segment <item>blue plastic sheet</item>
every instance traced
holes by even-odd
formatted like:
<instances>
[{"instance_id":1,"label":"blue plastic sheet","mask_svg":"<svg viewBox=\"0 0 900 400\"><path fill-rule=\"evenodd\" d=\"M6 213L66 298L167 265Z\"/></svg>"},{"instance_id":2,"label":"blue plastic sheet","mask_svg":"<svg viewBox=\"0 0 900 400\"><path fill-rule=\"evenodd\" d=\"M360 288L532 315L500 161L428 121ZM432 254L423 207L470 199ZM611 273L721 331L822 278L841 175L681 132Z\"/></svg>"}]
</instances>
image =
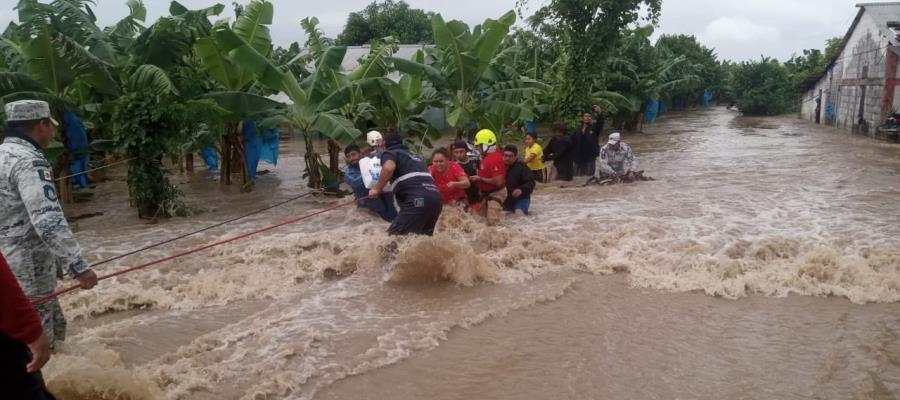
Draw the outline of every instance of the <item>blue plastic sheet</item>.
<instances>
[{"instance_id":1,"label":"blue plastic sheet","mask_svg":"<svg viewBox=\"0 0 900 400\"><path fill-rule=\"evenodd\" d=\"M669 111L668 110L666 103L661 101L662 102L659 102L658 114L663 114Z\"/></svg>"},{"instance_id":2,"label":"blue plastic sheet","mask_svg":"<svg viewBox=\"0 0 900 400\"><path fill-rule=\"evenodd\" d=\"M526 125L527 132L531 133L532 132L537 132L536 127L536 123L533 121L528 121L527 120Z\"/></svg>"},{"instance_id":3,"label":"blue plastic sheet","mask_svg":"<svg viewBox=\"0 0 900 400\"><path fill-rule=\"evenodd\" d=\"M260 160L268 163L277 166L279 151L279 140L280 132L279 128L273 128L273 129L262 130L261 137L262 145L260 155Z\"/></svg>"},{"instance_id":4,"label":"blue plastic sheet","mask_svg":"<svg viewBox=\"0 0 900 400\"><path fill-rule=\"evenodd\" d=\"M71 112L65 112L63 117L66 136L66 141L65 146L70 155L69 174L78 174L88 170L88 165L90 156L87 148L88 144L88 140L85 127L81 119L75 114ZM71 177L70 180L72 186L78 188L89 188L89 183L87 173Z\"/></svg>"},{"instance_id":5,"label":"blue plastic sheet","mask_svg":"<svg viewBox=\"0 0 900 400\"><path fill-rule=\"evenodd\" d=\"M208 147L201 149L200 154L204 161L208 166L210 170L218 170L218 154L216 144L214 138Z\"/></svg>"},{"instance_id":6,"label":"blue plastic sheet","mask_svg":"<svg viewBox=\"0 0 900 400\"><path fill-rule=\"evenodd\" d=\"M242 134L244 150L244 156L248 170L248 174L251 180L256 179L258 164L259 164L262 147L262 140L258 134L256 124L250 120L244 120L242 128Z\"/></svg>"},{"instance_id":7,"label":"blue plastic sheet","mask_svg":"<svg viewBox=\"0 0 900 400\"><path fill-rule=\"evenodd\" d=\"M703 98L703 105L704 109L708 109L710 105L711 101L713 97L713 92L708 91L704 91Z\"/></svg>"},{"instance_id":8,"label":"blue plastic sheet","mask_svg":"<svg viewBox=\"0 0 900 400\"><path fill-rule=\"evenodd\" d=\"M835 114L834 110L834 106L832 102L828 101L826 105L826 108L825 113L827 118L832 119L833 119Z\"/></svg>"},{"instance_id":9,"label":"blue plastic sheet","mask_svg":"<svg viewBox=\"0 0 900 400\"><path fill-rule=\"evenodd\" d=\"M650 98L647 102L645 113L645 118L648 125L652 125L655 121L657 117L659 110L659 106L660 102L655 98Z\"/></svg>"}]
</instances>

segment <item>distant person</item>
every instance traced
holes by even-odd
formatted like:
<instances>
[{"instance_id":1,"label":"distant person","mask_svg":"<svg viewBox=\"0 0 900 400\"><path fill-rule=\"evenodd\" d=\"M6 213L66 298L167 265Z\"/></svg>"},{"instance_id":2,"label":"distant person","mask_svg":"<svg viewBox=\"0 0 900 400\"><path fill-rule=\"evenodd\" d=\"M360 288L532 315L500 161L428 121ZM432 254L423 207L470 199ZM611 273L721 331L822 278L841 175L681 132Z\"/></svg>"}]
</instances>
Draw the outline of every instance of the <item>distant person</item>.
<instances>
[{"instance_id":1,"label":"distant person","mask_svg":"<svg viewBox=\"0 0 900 400\"><path fill-rule=\"evenodd\" d=\"M485 129L478 132L475 138L475 143L482 156L481 165L476 175L469 177L471 181L477 183L480 191L481 198L480 211L486 218L488 226L493 226L499 223L503 206L507 196L505 185L506 168L502 154L498 151L496 135L490 130Z\"/></svg>"},{"instance_id":2,"label":"distant person","mask_svg":"<svg viewBox=\"0 0 900 400\"><path fill-rule=\"evenodd\" d=\"M598 166L597 173L594 175L599 178L613 178L619 180L633 181L638 178L638 174L640 173L638 163L630 146L621 142L621 135L618 131L609 135L607 144L602 147L600 151L600 155L597 162Z\"/></svg>"},{"instance_id":3,"label":"distant person","mask_svg":"<svg viewBox=\"0 0 900 400\"><path fill-rule=\"evenodd\" d=\"M606 117L602 106L598 105L594 105L594 113L595 133L597 141L597 150L599 155L599 149L600 137L602 134L605 127L605 123Z\"/></svg>"},{"instance_id":4,"label":"distant person","mask_svg":"<svg viewBox=\"0 0 900 400\"><path fill-rule=\"evenodd\" d=\"M526 164L518 160L518 148L514 145L508 145L504 148L503 157L503 161L507 168L506 183L507 197L504 203L504 210L513 212L521 217L529 214L530 202L531 195L535 186L535 182L533 174Z\"/></svg>"},{"instance_id":5,"label":"distant person","mask_svg":"<svg viewBox=\"0 0 900 400\"><path fill-rule=\"evenodd\" d=\"M456 141L452 147L453 155L457 164L461 167L468 177L477 175L480 164L478 160L470 158L468 152L468 147L465 141ZM480 200L480 194L478 186L479 185L471 184L465 191L469 206L474 208L476 212L480 208L479 204Z\"/></svg>"},{"instance_id":6,"label":"distant person","mask_svg":"<svg viewBox=\"0 0 900 400\"><path fill-rule=\"evenodd\" d=\"M0 391L5 399L28 400L55 400L47 390L40 370L51 357L50 341L42 328L41 319L21 288L5 259L0 254Z\"/></svg>"},{"instance_id":7,"label":"distant person","mask_svg":"<svg viewBox=\"0 0 900 400\"><path fill-rule=\"evenodd\" d=\"M436 185L442 196L444 205L450 205L464 208L468 206L467 196L465 192L471 185L467 174L458 164L450 159L449 151L445 147L440 147L433 152L432 159L432 164L428 169L434 179Z\"/></svg>"},{"instance_id":8,"label":"distant person","mask_svg":"<svg viewBox=\"0 0 900 400\"><path fill-rule=\"evenodd\" d=\"M57 285L57 276L63 271L78 281L81 288L90 290L98 283L98 277L81 256L82 249L70 229L58 200L50 163L46 159L42 151L51 143L57 123L51 116L48 102L34 100L9 102L5 107L6 123L5 138L0 146L0 252L6 256L19 283L26 295L32 300L54 293ZM54 298L35 306L42 320L43 328L51 344L65 339L67 323L58 300Z\"/></svg>"},{"instance_id":9,"label":"distant person","mask_svg":"<svg viewBox=\"0 0 900 400\"><path fill-rule=\"evenodd\" d=\"M572 141L566 135L566 127L560 123L553 127L553 137L544 149L544 160L552 161L556 176L559 180L570 181L573 179L573 160L574 154Z\"/></svg>"},{"instance_id":10,"label":"distant person","mask_svg":"<svg viewBox=\"0 0 900 400\"><path fill-rule=\"evenodd\" d=\"M599 151L596 125L593 121L593 115L589 112L582 113L582 122L580 126L574 130L570 136L573 147L574 176L593 176L595 169L595 161Z\"/></svg>"},{"instance_id":11,"label":"distant person","mask_svg":"<svg viewBox=\"0 0 900 400\"><path fill-rule=\"evenodd\" d=\"M344 151L347 165L344 172L344 182L353 190L355 198L358 200L357 207L366 209L376 214L387 222L392 222L398 213L395 205L394 194L390 192L381 193L377 198L373 199L368 198L369 190L365 186L360 167L359 162L361 158L361 152L359 146L352 144L346 147Z\"/></svg>"},{"instance_id":12,"label":"distant person","mask_svg":"<svg viewBox=\"0 0 900 400\"><path fill-rule=\"evenodd\" d=\"M385 137L386 150L382 155L381 173L377 182L369 193L369 198L377 199L389 181L393 186L393 190L400 207L399 213L388 229L389 235L402 235L415 234L432 236L442 210L442 197L427 167L421 158L411 153L399 134L393 133Z\"/></svg>"},{"instance_id":13,"label":"distant person","mask_svg":"<svg viewBox=\"0 0 900 400\"><path fill-rule=\"evenodd\" d=\"M534 181L543 183L545 181L546 167L543 158L543 149L540 144L537 143L537 134L533 132L530 132L526 134L524 141L525 145L524 161L533 175Z\"/></svg>"},{"instance_id":14,"label":"distant person","mask_svg":"<svg viewBox=\"0 0 900 400\"><path fill-rule=\"evenodd\" d=\"M479 131L478 127L473 127L469 132L467 138L466 145L468 158L480 163L481 157L481 153L477 149L478 146L476 145L475 140L476 135Z\"/></svg>"}]
</instances>

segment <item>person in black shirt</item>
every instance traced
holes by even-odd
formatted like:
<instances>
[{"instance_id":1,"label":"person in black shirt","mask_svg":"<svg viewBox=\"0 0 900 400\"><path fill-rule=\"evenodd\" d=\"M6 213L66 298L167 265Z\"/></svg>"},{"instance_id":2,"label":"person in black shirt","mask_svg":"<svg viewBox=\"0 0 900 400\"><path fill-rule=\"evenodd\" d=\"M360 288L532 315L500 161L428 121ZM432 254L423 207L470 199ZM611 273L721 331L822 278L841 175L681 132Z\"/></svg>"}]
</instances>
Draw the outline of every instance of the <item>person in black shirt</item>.
<instances>
[{"instance_id":1,"label":"person in black shirt","mask_svg":"<svg viewBox=\"0 0 900 400\"><path fill-rule=\"evenodd\" d=\"M386 151L381 155L382 168L379 180L368 193L370 198L377 198L387 183L391 181L396 199L400 207L399 215L395 218L388 229L389 235L406 235L411 234L432 235L442 210L442 198L428 169L423 160L410 152L407 146L403 144L400 135L396 133L390 133L385 138Z\"/></svg>"},{"instance_id":2,"label":"person in black shirt","mask_svg":"<svg viewBox=\"0 0 900 400\"><path fill-rule=\"evenodd\" d=\"M468 152L468 147L466 143L462 141L457 141L452 146L453 155L456 161L462 168L466 172L467 176L476 176L479 168L479 164L478 160L470 158ZM470 207L480 203L480 195L478 186L473 184L465 190Z\"/></svg>"},{"instance_id":3,"label":"person in black shirt","mask_svg":"<svg viewBox=\"0 0 900 400\"><path fill-rule=\"evenodd\" d=\"M503 159L507 167L506 186L508 195L503 205L504 210L509 211L513 211L518 215L528 215L530 206L530 198L535 186L535 182L533 174L526 164L518 160L518 148L514 145L508 145L504 148Z\"/></svg>"},{"instance_id":4,"label":"person in black shirt","mask_svg":"<svg viewBox=\"0 0 900 400\"><path fill-rule=\"evenodd\" d=\"M553 167L555 168L558 179L565 181L571 181L573 178L573 156L574 158L573 144L566 135L566 126L559 124L553 127L554 136L544 148L544 161L553 161Z\"/></svg>"},{"instance_id":5,"label":"person in black shirt","mask_svg":"<svg viewBox=\"0 0 900 400\"><path fill-rule=\"evenodd\" d=\"M595 168L595 160L599 153L597 128L596 124L592 122L593 117L591 113L585 112L582 116L582 124L572 132L570 137L573 145L574 176L593 176Z\"/></svg>"}]
</instances>

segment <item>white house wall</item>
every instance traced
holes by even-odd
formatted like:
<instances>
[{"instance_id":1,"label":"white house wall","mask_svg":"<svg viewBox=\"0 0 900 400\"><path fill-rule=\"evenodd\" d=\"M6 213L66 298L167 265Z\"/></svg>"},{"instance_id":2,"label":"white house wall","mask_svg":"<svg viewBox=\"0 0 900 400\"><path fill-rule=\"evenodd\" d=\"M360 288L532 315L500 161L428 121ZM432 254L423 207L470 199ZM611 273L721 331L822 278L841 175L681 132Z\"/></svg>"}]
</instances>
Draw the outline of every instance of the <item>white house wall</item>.
<instances>
[{"instance_id":1,"label":"white house wall","mask_svg":"<svg viewBox=\"0 0 900 400\"><path fill-rule=\"evenodd\" d=\"M807 120L814 120L815 99L821 88L823 94L822 107L823 113L822 124L830 124L849 131L854 129L859 119L860 104L864 103L862 116L866 123L868 133L874 133L883 119L881 108L884 94L886 53L890 39L886 28L879 25L883 19L883 13L894 14L900 19L900 6L893 4L881 6L867 6L863 14L833 66L814 87L805 93L801 110L801 117ZM834 119L825 119L825 110L829 103L834 107ZM862 86L865 86L865 99L861 98L863 93ZM900 104L895 94L894 105Z\"/></svg>"}]
</instances>

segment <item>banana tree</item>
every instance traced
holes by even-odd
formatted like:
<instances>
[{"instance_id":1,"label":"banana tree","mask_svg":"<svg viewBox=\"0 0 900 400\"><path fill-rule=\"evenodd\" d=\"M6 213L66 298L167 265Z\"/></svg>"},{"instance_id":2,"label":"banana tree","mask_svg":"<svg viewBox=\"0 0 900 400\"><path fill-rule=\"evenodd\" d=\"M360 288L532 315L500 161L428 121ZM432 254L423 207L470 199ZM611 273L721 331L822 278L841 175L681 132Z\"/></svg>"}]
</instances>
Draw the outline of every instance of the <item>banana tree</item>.
<instances>
[{"instance_id":1,"label":"banana tree","mask_svg":"<svg viewBox=\"0 0 900 400\"><path fill-rule=\"evenodd\" d=\"M617 54L606 61L611 70L605 78L605 84L595 83L596 94L605 95L607 99L614 100L620 111L618 115L626 117L626 124L633 129L643 122L641 116L646 109L648 99L663 100L676 89L700 82L699 77L693 73L696 69L684 55L675 55L665 47L652 45L649 39L653 32L652 25L635 29L629 32ZM628 99L627 105L622 107L621 97L611 96L613 92L618 93Z\"/></svg>"},{"instance_id":2,"label":"banana tree","mask_svg":"<svg viewBox=\"0 0 900 400\"><path fill-rule=\"evenodd\" d=\"M404 73L424 78L437 90L448 112L446 122L457 130L457 137L461 136L464 128L474 122L499 133L513 122L533 119L536 92L546 89L546 85L522 75L513 68L505 66L516 64L509 59L519 50L514 46L505 48L501 46L515 20L515 13L511 11L497 20L489 19L470 30L465 23L458 21L445 22L439 14L433 16L432 23L435 39L435 47L429 50L433 62L424 62L391 58L394 67Z\"/></svg>"},{"instance_id":3,"label":"banana tree","mask_svg":"<svg viewBox=\"0 0 900 400\"><path fill-rule=\"evenodd\" d=\"M328 104L326 108L337 107L361 129L366 129L370 124L398 132L409 138L416 138L427 147L431 147L433 141L439 138L440 132L434 126L443 124L431 116L430 110L441 106L441 101L436 90L432 87L423 85L423 80L421 76L405 74L397 81L387 78L389 70L389 60L398 48L396 41L390 37L378 42L373 43L369 54L361 60L359 67L347 74L347 82L327 99ZM425 57L424 52L419 51L411 57L413 62L424 63Z\"/></svg>"},{"instance_id":4,"label":"banana tree","mask_svg":"<svg viewBox=\"0 0 900 400\"><path fill-rule=\"evenodd\" d=\"M5 102L28 98L48 101L57 113L70 112L80 115L104 99L117 97L120 87L114 73L116 57L107 37L95 24L96 20L90 8L90 2L58 0L46 5L33 0L21 0L17 7L21 25L10 24L0 39L0 52L5 71L0 79L0 101ZM65 179L59 186L61 198L64 202L71 202L72 198L68 183ZM69 153L62 151L57 170L65 170L68 166ZM66 142L65 125L60 130L62 142ZM57 142L53 147L62 147Z\"/></svg>"},{"instance_id":5,"label":"banana tree","mask_svg":"<svg viewBox=\"0 0 900 400\"><path fill-rule=\"evenodd\" d=\"M212 27L209 36L198 39L194 45L194 49L203 69L212 80L217 83L220 90L205 96L229 111L224 133L220 142L222 159L220 163L221 181L223 185L231 185L231 175L235 169L240 169L241 175L242 191L252 190L243 148L243 144L239 137L240 122L247 119L274 112L283 105L261 95L255 85L255 71L259 68L259 64L270 65L268 57L272 50L271 38L268 26L272 23L274 12L272 3L265 1L251 1L242 11L231 27L226 22L219 22ZM242 51L241 46L247 46L247 51Z\"/></svg>"},{"instance_id":6,"label":"banana tree","mask_svg":"<svg viewBox=\"0 0 900 400\"><path fill-rule=\"evenodd\" d=\"M308 177L308 185L313 188L320 188L322 184L322 173L327 169L322 166L320 158L314 149L314 134L321 133L341 144L351 143L361 134L351 121L343 115L333 102L326 100L334 93L340 90L339 83L344 75L340 71L341 63L346 53L346 47L332 46L325 49L317 60L314 72L299 82L294 74L285 72L276 65L250 41L244 39L235 29L223 24L218 24L213 31L214 42L220 52L242 62L242 68L262 85L270 89L284 92L293 103L287 115L287 120L304 135L307 149L305 160Z\"/></svg>"}]
</instances>

